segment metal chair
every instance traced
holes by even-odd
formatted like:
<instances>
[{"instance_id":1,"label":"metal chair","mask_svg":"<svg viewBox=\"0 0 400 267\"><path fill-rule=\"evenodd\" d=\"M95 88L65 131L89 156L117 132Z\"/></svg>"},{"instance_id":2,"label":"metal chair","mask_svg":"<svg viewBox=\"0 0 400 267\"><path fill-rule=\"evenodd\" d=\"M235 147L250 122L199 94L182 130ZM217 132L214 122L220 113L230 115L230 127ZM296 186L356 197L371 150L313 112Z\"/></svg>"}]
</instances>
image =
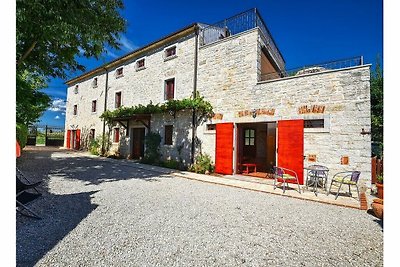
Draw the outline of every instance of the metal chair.
<instances>
[{"instance_id":1,"label":"metal chair","mask_svg":"<svg viewBox=\"0 0 400 267\"><path fill-rule=\"evenodd\" d=\"M29 181L19 169L17 167L16 172L16 204L17 212L25 216L32 217L39 219L41 219L42 218L33 211L33 210L28 207L27 208L27 204L33 201L42 195L36 188L40 183L41 185L41 181L34 183L30 183L28 184L21 181L21 178L29 182ZM36 191L36 193L32 193L28 191L32 189ZM31 214L26 214L21 211L25 210Z\"/></svg>"},{"instance_id":2,"label":"metal chair","mask_svg":"<svg viewBox=\"0 0 400 267\"><path fill-rule=\"evenodd\" d=\"M301 195L301 192L298 177L296 172L292 170L285 168L281 167L273 166L274 178L274 190L277 188L276 184L279 178L280 179L283 181L283 193L285 193L285 191L287 185L288 188L289 186L288 181L296 181L298 186L299 192ZM285 182L286 183L286 187L285 184Z\"/></svg>"},{"instance_id":3,"label":"metal chair","mask_svg":"<svg viewBox=\"0 0 400 267\"><path fill-rule=\"evenodd\" d=\"M358 182L360 175L361 171L348 171L344 172L340 172L335 174L332 179L330 187L327 193L327 195L329 195L333 183L337 184L339 182L339 186L335 199L337 199L341 188L343 184L348 185L349 191L350 196L352 196L351 191L351 185L355 185L357 190L358 196L359 199L359 193Z\"/></svg>"}]
</instances>

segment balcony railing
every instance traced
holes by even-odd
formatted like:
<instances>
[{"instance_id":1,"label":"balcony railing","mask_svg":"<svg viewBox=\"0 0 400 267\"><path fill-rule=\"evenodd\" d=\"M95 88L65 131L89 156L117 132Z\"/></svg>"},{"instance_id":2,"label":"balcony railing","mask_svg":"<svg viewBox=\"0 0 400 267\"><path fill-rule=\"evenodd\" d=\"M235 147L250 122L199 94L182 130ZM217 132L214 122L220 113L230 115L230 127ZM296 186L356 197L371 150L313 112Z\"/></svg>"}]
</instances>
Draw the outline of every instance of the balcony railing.
<instances>
[{"instance_id":1,"label":"balcony railing","mask_svg":"<svg viewBox=\"0 0 400 267\"><path fill-rule=\"evenodd\" d=\"M278 72L265 73L261 74L261 81L273 80L288 77L295 76L299 76L314 73L322 72L331 70L340 69L357 66L363 65L363 56L358 56L360 57L356 57L340 60L327 62L318 64L310 65L298 68L295 68Z\"/></svg>"},{"instance_id":2,"label":"balcony railing","mask_svg":"<svg viewBox=\"0 0 400 267\"><path fill-rule=\"evenodd\" d=\"M229 36L235 35L242 32L258 27L263 34L264 40L271 55L281 70L284 70L285 63L283 58L262 18L256 8L254 8L219 22L212 25L203 25L200 36L200 44L203 45L210 44L218 41Z\"/></svg>"}]
</instances>

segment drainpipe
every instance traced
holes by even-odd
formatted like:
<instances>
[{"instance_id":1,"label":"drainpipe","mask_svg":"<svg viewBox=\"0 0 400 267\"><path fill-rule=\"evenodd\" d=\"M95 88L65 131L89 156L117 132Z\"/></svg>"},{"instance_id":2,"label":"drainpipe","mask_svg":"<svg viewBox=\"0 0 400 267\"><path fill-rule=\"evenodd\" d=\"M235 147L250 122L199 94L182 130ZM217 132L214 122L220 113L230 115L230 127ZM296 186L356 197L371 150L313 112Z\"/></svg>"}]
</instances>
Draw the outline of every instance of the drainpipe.
<instances>
[{"instance_id":1,"label":"drainpipe","mask_svg":"<svg viewBox=\"0 0 400 267\"><path fill-rule=\"evenodd\" d=\"M193 98L195 98L197 94L197 75L198 55L198 44L199 30L199 26L195 24L195 41L194 62L194 67L193 94ZM195 151L195 142L196 136L197 124L195 110L192 110L192 134L191 155L191 161L192 165L194 163Z\"/></svg>"},{"instance_id":2,"label":"drainpipe","mask_svg":"<svg viewBox=\"0 0 400 267\"><path fill-rule=\"evenodd\" d=\"M108 69L104 67L102 68L106 71L106 75L105 92L105 96L104 109L104 113L107 109L107 105L108 87ZM102 150L102 155L106 154L105 153L105 146L104 142L105 138L105 120L103 120L103 124L102 141L102 147L101 152Z\"/></svg>"}]
</instances>

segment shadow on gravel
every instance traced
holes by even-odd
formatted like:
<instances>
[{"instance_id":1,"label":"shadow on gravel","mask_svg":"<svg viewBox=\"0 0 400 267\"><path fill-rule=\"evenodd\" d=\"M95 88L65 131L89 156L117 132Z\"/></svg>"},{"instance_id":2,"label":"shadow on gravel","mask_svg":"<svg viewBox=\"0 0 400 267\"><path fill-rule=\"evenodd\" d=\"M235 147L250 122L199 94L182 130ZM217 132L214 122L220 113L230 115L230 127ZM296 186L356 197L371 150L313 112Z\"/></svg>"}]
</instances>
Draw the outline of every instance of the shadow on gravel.
<instances>
[{"instance_id":1,"label":"shadow on gravel","mask_svg":"<svg viewBox=\"0 0 400 267\"><path fill-rule=\"evenodd\" d=\"M42 218L41 220L33 219L17 214L16 221L16 266L33 266L49 251L79 224L85 218L94 210L97 208L97 205L91 203L92 195L99 191L88 192L65 195L57 195L44 193L42 197L31 206Z\"/></svg>"}]
</instances>

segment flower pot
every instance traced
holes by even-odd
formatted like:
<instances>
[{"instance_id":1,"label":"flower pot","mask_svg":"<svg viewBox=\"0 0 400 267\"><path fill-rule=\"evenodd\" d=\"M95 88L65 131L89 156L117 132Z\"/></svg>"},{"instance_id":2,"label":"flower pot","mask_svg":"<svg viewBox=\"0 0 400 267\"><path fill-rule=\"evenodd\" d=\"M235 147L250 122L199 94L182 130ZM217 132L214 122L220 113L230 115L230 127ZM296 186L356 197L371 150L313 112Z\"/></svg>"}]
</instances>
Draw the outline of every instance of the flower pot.
<instances>
[{"instance_id":1,"label":"flower pot","mask_svg":"<svg viewBox=\"0 0 400 267\"><path fill-rule=\"evenodd\" d=\"M378 217L379 219L383 219L383 200L381 199L374 199L372 205L371 205L373 212L377 218Z\"/></svg>"},{"instance_id":2,"label":"flower pot","mask_svg":"<svg viewBox=\"0 0 400 267\"><path fill-rule=\"evenodd\" d=\"M383 184L379 183L376 183L377 190L377 194L378 198L383 199L383 195L384 193L383 188Z\"/></svg>"}]
</instances>

